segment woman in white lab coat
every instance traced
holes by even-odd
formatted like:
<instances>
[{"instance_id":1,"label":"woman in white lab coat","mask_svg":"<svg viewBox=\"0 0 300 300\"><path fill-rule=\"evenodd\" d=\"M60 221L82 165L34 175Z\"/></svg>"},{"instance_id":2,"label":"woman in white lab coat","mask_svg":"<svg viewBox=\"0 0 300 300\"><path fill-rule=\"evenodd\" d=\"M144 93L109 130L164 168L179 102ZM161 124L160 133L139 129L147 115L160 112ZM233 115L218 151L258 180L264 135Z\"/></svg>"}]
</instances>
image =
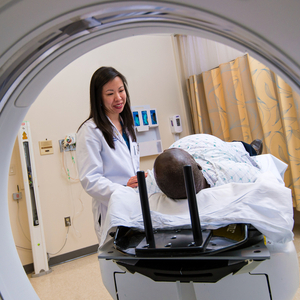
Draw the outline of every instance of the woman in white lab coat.
<instances>
[{"instance_id":1,"label":"woman in white lab coat","mask_svg":"<svg viewBox=\"0 0 300 300\"><path fill-rule=\"evenodd\" d=\"M106 215L108 203L111 195L115 190L121 186L128 186L133 188L137 186L137 182L136 173L139 169L139 153L136 141L136 137L133 125L133 117L131 111L129 94L127 88L127 82L125 77L115 69L110 67L102 67L96 71L92 77L90 85L90 113L89 117L79 128L76 142L79 177L84 190L93 198L93 209L95 230L99 241L101 236L102 231L101 226L104 222Z\"/></svg>"}]
</instances>

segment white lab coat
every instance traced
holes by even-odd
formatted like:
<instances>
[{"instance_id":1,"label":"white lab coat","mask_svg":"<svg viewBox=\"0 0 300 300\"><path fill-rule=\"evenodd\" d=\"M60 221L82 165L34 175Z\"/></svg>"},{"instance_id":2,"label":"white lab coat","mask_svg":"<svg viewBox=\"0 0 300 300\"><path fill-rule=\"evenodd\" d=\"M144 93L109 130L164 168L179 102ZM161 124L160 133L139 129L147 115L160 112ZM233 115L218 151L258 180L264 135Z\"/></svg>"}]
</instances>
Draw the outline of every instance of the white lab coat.
<instances>
[{"instance_id":1,"label":"white lab coat","mask_svg":"<svg viewBox=\"0 0 300 300\"><path fill-rule=\"evenodd\" d=\"M101 215L101 224L103 224L106 216L108 203L111 195L121 185L125 187L130 177L134 176L139 169L139 153L137 143L132 141L131 137L127 134L130 142L130 152L125 141L119 131L114 127L114 136L115 149L110 148L105 139L102 133L96 126L93 120L91 119L82 125L77 135L76 148L79 176L82 185L85 191L93 198L92 203L95 230L99 241L101 237L102 227L99 223L99 219Z\"/></svg>"}]
</instances>

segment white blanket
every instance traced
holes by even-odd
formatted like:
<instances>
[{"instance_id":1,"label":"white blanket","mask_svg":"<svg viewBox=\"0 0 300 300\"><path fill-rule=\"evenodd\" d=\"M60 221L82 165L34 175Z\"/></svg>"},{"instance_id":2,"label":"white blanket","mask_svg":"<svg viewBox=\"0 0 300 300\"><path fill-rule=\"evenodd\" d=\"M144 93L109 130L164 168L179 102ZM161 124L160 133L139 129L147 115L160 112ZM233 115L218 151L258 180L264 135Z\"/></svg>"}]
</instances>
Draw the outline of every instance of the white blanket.
<instances>
[{"instance_id":1,"label":"white blanket","mask_svg":"<svg viewBox=\"0 0 300 300\"><path fill-rule=\"evenodd\" d=\"M285 187L281 177L285 171L284 164L277 162L279 166L274 168L273 157L269 155L266 159L267 163L263 169L264 171L254 183L232 183L200 191L197 195L197 202L202 228L215 229L234 223L250 223L266 236L269 241L279 243L285 243L293 239L293 209L291 191ZM139 196L132 188L126 187L122 187L113 193L109 202L107 216L103 228L103 232L100 247L110 238L109 233L115 230L116 226L124 226L144 230ZM189 228L191 223L188 209L188 204L187 200L174 200L167 198L163 193L157 193L149 196L149 201L151 212L152 224L154 228ZM260 160L264 160L263 156Z\"/></svg>"}]
</instances>

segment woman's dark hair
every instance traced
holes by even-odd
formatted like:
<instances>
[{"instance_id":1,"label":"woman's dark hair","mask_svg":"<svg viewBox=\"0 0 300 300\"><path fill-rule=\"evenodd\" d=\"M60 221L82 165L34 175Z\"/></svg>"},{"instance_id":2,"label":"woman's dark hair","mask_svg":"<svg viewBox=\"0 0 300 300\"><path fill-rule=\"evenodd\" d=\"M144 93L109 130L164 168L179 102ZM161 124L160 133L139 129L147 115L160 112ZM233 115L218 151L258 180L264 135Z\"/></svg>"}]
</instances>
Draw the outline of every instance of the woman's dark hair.
<instances>
[{"instance_id":1,"label":"woman's dark hair","mask_svg":"<svg viewBox=\"0 0 300 300\"><path fill-rule=\"evenodd\" d=\"M89 119L93 119L97 127L101 130L106 141L111 148L115 149L113 137L113 126L107 117L104 110L104 106L102 96L102 90L104 85L118 76L122 80L126 94L126 103L122 112L120 113L125 131L130 135L133 141L136 141L136 137L133 125L134 125L133 118L130 106L130 98L127 87L127 81L125 77L118 71L111 67L102 67L95 71L91 79L90 86L90 113L89 118L80 125L79 130L82 125Z\"/></svg>"}]
</instances>

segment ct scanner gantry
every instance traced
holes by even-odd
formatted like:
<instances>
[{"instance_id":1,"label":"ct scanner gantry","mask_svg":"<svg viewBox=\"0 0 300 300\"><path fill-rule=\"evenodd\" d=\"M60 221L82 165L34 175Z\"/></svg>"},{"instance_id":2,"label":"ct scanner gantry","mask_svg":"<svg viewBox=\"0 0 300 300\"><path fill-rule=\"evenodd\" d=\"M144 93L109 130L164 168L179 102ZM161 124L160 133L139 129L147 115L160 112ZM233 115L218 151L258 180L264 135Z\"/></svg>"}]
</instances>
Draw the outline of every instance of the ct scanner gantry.
<instances>
[{"instance_id":1,"label":"ct scanner gantry","mask_svg":"<svg viewBox=\"0 0 300 300\"><path fill-rule=\"evenodd\" d=\"M1 34L0 53L0 168L0 235L1 239L0 258L0 299L38 299L26 276L16 250L11 232L7 200L7 191L9 164L14 143L20 125L30 106L47 83L63 68L75 59L92 49L112 41L134 35L156 33L171 33L196 35L218 41L248 53L265 64L282 77L299 93L300 83L300 53L299 49L300 33L300 24L299 20L300 2L295 0L272 0L235 0L135 1L48 0L1 0L0 5L0 30Z\"/></svg>"}]
</instances>

